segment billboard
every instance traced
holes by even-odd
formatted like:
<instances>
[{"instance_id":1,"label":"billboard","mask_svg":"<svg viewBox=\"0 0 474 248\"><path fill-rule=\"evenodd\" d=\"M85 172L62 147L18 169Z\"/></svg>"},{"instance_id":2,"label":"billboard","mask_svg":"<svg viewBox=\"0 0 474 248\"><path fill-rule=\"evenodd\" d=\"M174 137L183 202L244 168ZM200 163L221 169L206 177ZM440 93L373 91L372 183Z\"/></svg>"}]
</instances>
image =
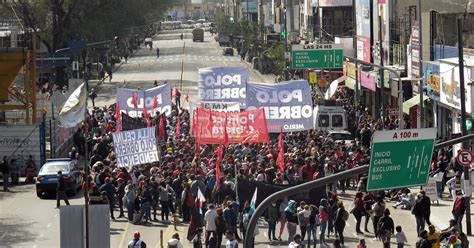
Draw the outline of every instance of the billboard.
<instances>
[{"instance_id":1,"label":"billboard","mask_svg":"<svg viewBox=\"0 0 474 248\"><path fill-rule=\"evenodd\" d=\"M357 58L363 61L370 62L371 52L371 38L370 34L371 30L370 16L371 10L370 0L356 0L356 26L357 48Z\"/></svg>"}]
</instances>

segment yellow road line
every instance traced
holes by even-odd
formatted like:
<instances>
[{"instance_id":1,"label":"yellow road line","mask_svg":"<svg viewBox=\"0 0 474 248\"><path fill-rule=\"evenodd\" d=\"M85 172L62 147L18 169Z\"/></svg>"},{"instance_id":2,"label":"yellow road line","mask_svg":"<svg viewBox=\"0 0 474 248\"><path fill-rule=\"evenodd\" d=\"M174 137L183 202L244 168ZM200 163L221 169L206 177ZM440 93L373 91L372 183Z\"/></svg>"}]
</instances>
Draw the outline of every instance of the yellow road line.
<instances>
[{"instance_id":1,"label":"yellow road line","mask_svg":"<svg viewBox=\"0 0 474 248\"><path fill-rule=\"evenodd\" d=\"M129 222L127 221L124 232L123 233L118 247L126 247L124 246L123 246L124 240L125 242L126 235L128 231L129 226Z\"/></svg>"}]
</instances>

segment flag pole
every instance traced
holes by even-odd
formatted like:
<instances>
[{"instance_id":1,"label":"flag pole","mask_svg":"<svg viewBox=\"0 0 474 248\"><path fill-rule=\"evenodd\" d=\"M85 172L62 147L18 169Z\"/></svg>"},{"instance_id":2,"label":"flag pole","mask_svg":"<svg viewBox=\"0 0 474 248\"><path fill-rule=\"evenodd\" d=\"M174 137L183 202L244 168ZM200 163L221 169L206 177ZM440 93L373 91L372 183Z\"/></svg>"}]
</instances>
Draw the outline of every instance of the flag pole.
<instances>
[{"instance_id":1,"label":"flag pole","mask_svg":"<svg viewBox=\"0 0 474 248\"><path fill-rule=\"evenodd\" d=\"M85 213L85 248L89 248L89 196L90 176L90 172L88 163L89 159L88 152L88 144L87 139L88 137L87 130L86 128L85 139L85 154L84 171L86 179L86 187L84 187L85 193L84 191L85 207L84 209ZM86 90L87 94L84 106L85 109L84 114L84 120L87 128L87 116L88 94L88 89L89 87L87 77L85 81Z\"/></svg>"}]
</instances>

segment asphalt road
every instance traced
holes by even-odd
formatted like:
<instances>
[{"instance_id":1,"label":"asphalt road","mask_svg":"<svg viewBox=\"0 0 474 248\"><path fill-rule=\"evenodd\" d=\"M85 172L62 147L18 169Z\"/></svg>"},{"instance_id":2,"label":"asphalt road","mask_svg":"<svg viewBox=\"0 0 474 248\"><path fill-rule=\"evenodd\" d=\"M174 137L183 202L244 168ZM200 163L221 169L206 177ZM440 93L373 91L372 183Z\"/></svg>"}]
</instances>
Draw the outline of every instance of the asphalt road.
<instances>
[{"instance_id":1,"label":"asphalt road","mask_svg":"<svg viewBox=\"0 0 474 248\"><path fill-rule=\"evenodd\" d=\"M183 97L188 91L191 100L195 100L197 96L197 69L214 66L248 66L248 63L241 62L238 56L225 56L221 55L222 50L207 32L204 42L192 42L190 30L182 31L186 34L184 40L179 39L181 31L176 31L167 31L155 37L154 46L160 48L160 58L156 58L155 50L151 51L147 48L143 48L138 51L114 73L112 82L107 82L97 85L93 82L90 86L97 87L98 95L96 102L99 106L109 105L115 103L116 88L121 87L146 89L152 87L154 80L162 84L165 80L178 87L181 76L181 68L183 64ZM36 197L34 185L22 185L11 188L11 192L5 193L0 191L0 247L49 247L59 247L60 232L59 219L59 210L55 209L55 198L41 199ZM173 225L156 222L146 226L140 225L133 225L124 219L109 222L111 226L111 247L125 247L135 231L140 231L143 239L147 242L148 247L161 248L160 237L160 230L164 233L164 244L175 231ZM416 241L415 220L409 211L390 208L396 225L401 225L408 238L410 246L414 246ZM361 235L355 234L355 220L351 215L345 229L346 247L355 247L360 238L365 238L368 247L381 247L381 243L373 238L372 232ZM450 202L444 202L440 206L432 208L433 222L441 228L445 228L450 215ZM266 233L266 224L261 220L259 234L256 238L255 247L288 247L287 242L269 242ZM271 79L250 70L250 81L271 83ZM348 210L354 194L348 190L348 194L340 196ZM79 193L69 201L74 205L83 205L82 193ZM179 224L177 229L183 239L186 233L186 224ZM184 241L184 247L192 247L191 243ZM286 228L282 239L287 240ZM327 242L332 243L333 236ZM368 229L372 231L371 222ZM394 203L387 203L388 207Z\"/></svg>"}]
</instances>

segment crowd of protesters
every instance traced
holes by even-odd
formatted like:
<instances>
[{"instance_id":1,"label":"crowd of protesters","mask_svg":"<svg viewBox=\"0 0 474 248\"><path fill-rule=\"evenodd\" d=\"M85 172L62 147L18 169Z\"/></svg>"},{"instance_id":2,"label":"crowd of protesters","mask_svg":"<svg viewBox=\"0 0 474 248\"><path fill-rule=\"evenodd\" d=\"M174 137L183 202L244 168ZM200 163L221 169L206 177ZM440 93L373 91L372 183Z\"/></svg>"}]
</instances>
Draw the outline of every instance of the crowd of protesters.
<instances>
[{"instance_id":1,"label":"crowd of protesters","mask_svg":"<svg viewBox=\"0 0 474 248\"><path fill-rule=\"evenodd\" d=\"M247 201L242 202L238 196L237 179L242 179L276 185L293 185L317 179L369 163L371 134L376 130L397 128L397 119L387 118L384 123L373 120L366 108L354 109L351 104L345 104L354 140L349 143L334 141L328 138L325 132L318 130L284 133L285 171L278 171L276 160L278 153L276 136L267 144L232 144L227 147L220 166L221 176L219 189L216 184L217 148L211 145L196 146L194 138L190 136L190 112L173 104L172 113L168 116L158 113L151 120L157 127L160 161L134 166L130 168L119 167L113 149L112 133L116 128L116 119L114 106L93 109L74 135L75 146L69 155L76 160L81 156L88 156L91 173L89 187L89 204L110 204L110 218L115 220L115 212L118 211L118 218L126 218L135 225L158 221L169 224L176 215L184 223L194 222L201 192L206 201L198 215L204 224L204 242L207 247L221 247L225 235L233 248L244 236L248 222L254 210ZM339 246L344 244L344 231L348 217L356 218L356 233L371 232L383 243L384 247L389 247L393 235L401 248L407 241L401 226L397 225L391 217L386 201L397 202L392 208L400 207L411 210L415 217L421 244L428 240L432 243L447 242L461 242L464 248L467 240L459 227L466 209L456 209L462 199L459 180L461 170L452 163L447 151L440 151L433 159L432 175L443 174L440 190L448 183L450 190L454 195L453 218L447 229L437 231L430 222L430 200L422 190L416 195L407 189L373 192L366 192L365 187L367 179L366 175L356 175L351 178L327 184L325 194L318 205L286 199L274 203L265 212L264 219L268 226L268 238L270 242L287 240L290 247L305 243L309 246L318 244L327 245L327 238L333 236ZM345 194L346 189L357 190L355 197L351 206L344 206L337 194ZM344 92L339 90L336 95L339 99L345 98ZM452 179L448 176L452 169L456 172ZM177 136L176 125L179 118L180 128ZM364 247L364 239L357 247ZM425 232L425 223L430 227Z\"/></svg>"}]
</instances>

